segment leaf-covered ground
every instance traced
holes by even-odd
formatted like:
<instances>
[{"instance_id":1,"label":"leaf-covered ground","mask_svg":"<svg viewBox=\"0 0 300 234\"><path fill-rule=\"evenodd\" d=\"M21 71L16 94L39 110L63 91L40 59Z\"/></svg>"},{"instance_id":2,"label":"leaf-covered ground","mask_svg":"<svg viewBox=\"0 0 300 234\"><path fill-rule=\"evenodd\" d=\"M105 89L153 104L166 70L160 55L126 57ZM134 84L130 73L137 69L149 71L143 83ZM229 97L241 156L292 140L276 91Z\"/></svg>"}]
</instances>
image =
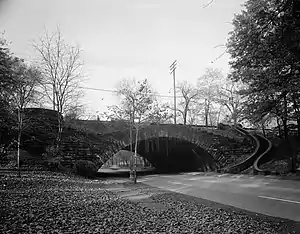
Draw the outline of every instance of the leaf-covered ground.
<instances>
[{"instance_id":1,"label":"leaf-covered ground","mask_svg":"<svg viewBox=\"0 0 300 234\"><path fill-rule=\"evenodd\" d=\"M224 206L220 206L203 200L161 190L141 184L134 185L127 182L127 179L111 180L90 180L59 174L40 172L38 173L26 173L22 178L18 178L13 174L0 175L0 233L150 233L261 233L266 234L281 233L299 233L299 223L243 212Z\"/></svg>"}]
</instances>

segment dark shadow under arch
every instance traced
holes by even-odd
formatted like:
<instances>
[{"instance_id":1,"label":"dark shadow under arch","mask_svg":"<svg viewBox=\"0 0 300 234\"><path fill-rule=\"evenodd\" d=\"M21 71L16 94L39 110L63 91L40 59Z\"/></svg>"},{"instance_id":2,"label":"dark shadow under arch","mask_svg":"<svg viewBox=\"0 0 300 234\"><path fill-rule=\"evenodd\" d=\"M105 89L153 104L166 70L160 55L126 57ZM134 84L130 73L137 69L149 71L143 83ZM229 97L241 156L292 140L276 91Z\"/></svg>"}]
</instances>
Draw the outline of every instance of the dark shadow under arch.
<instances>
[{"instance_id":1,"label":"dark shadow under arch","mask_svg":"<svg viewBox=\"0 0 300 234\"><path fill-rule=\"evenodd\" d=\"M138 141L138 146L137 151L141 156L146 158L159 172L175 172L198 171L215 170L215 163L213 157L207 152L202 148L195 144L186 140L170 137L158 137L156 138L151 138ZM123 150L130 150L130 145L127 145ZM133 143L133 150L135 145Z\"/></svg>"}]
</instances>

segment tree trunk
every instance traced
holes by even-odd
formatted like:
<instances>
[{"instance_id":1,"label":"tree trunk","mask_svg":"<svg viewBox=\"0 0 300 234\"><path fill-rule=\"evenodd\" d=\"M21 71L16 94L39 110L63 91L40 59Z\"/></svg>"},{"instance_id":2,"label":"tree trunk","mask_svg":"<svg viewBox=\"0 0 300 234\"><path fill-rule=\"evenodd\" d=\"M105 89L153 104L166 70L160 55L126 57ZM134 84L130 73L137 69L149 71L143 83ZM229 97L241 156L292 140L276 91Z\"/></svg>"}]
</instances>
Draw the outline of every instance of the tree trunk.
<instances>
[{"instance_id":1,"label":"tree trunk","mask_svg":"<svg viewBox=\"0 0 300 234\"><path fill-rule=\"evenodd\" d=\"M295 113L297 117L297 135L300 136L300 115L299 111L300 112L297 102L297 99L294 95L293 97L293 106Z\"/></svg>"},{"instance_id":2,"label":"tree trunk","mask_svg":"<svg viewBox=\"0 0 300 234\"><path fill-rule=\"evenodd\" d=\"M288 132L287 123L287 119L285 118L282 119L283 122L284 136L285 139L288 139Z\"/></svg>"},{"instance_id":3,"label":"tree trunk","mask_svg":"<svg viewBox=\"0 0 300 234\"><path fill-rule=\"evenodd\" d=\"M130 123L130 134L129 132L130 136L129 135L130 140L129 138L130 142L129 141L130 144L130 152L134 151L132 149L132 142L133 144L132 137L132 126Z\"/></svg>"},{"instance_id":4,"label":"tree trunk","mask_svg":"<svg viewBox=\"0 0 300 234\"><path fill-rule=\"evenodd\" d=\"M55 88L55 83L53 83L53 100L52 98L53 106L53 110L57 109L56 108L56 105L55 100L56 96L55 93L56 95Z\"/></svg>"},{"instance_id":5,"label":"tree trunk","mask_svg":"<svg viewBox=\"0 0 300 234\"><path fill-rule=\"evenodd\" d=\"M234 125L237 125L237 114L235 110L233 110L232 115L232 117Z\"/></svg>"},{"instance_id":6,"label":"tree trunk","mask_svg":"<svg viewBox=\"0 0 300 234\"><path fill-rule=\"evenodd\" d=\"M300 135L300 118L297 118L297 133L299 137Z\"/></svg>"},{"instance_id":7,"label":"tree trunk","mask_svg":"<svg viewBox=\"0 0 300 234\"><path fill-rule=\"evenodd\" d=\"M291 172L295 172L296 170L295 160L296 154L295 154L291 143L288 137L287 119L288 117L287 102L287 98L285 94L284 99L284 119L283 117L284 134L285 138L288 142L289 147L291 148L290 163L290 170Z\"/></svg>"},{"instance_id":8,"label":"tree trunk","mask_svg":"<svg viewBox=\"0 0 300 234\"><path fill-rule=\"evenodd\" d=\"M288 115L287 104L287 98L285 94L284 99L284 115L282 119L283 120L284 134L285 139L288 139L288 135L287 120Z\"/></svg>"},{"instance_id":9,"label":"tree trunk","mask_svg":"<svg viewBox=\"0 0 300 234\"><path fill-rule=\"evenodd\" d=\"M17 163L18 177L21 177L20 168L20 150L21 138L23 123L23 117L21 112L21 108L18 108L18 130L17 147Z\"/></svg>"},{"instance_id":10,"label":"tree trunk","mask_svg":"<svg viewBox=\"0 0 300 234\"><path fill-rule=\"evenodd\" d=\"M293 145L290 139L287 139L290 150L289 153L290 153L289 157L290 161L289 162L289 166L290 172L295 173L296 171L296 163L297 151L295 150L294 149Z\"/></svg>"},{"instance_id":11,"label":"tree trunk","mask_svg":"<svg viewBox=\"0 0 300 234\"><path fill-rule=\"evenodd\" d=\"M134 120L130 119L130 153L131 151L130 157L130 161L129 166L130 164L130 169L133 170L133 152L132 154L133 150L133 121ZM132 116L131 117L132 119Z\"/></svg>"},{"instance_id":12,"label":"tree trunk","mask_svg":"<svg viewBox=\"0 0 300 234\"><path fill-rule=\"evenodd\" d=\"M222 105L221 104L218 112L217 121L216 125L217 123L217 126L220 122L220 118L222 109Z\"/></svg>"},{"instance_id":13,"label":"tree trunk","mask_svg":"<svg viewBox=\"0 0 300 234\"><path fill-rule=\"evenodd\" d=\"M210 126L214 125L212 124L212 120L211 113L209 113L209 118Z\"/></svg>"},{"instance_id":14,"label":"tree trunk","mask_svg":"<svg viewBox=\"0 0 300 234\"><path fill-rule=\"evenodd\" d=\"M186 125L187 119L187 112L188 111L184 110L183 119L183 125Z\"/></svg>"},{"instance_id":15,"label":"tree trunk","mask_svg":"<svg viewBox=\"0 0 300 234\"><path fill-rule=\"evenodd\" d=\"M136 166L137 162L137 145L138 141L139 125L140 124L139 122L136 126L136 132L135 147L134 162L134 168L133 172L134 172L133 178L135 185L137 181L136 169L138 168L136 168L137 164Z\"/></svg>"},{"instance_id":16,"label":"tree trunk","mask_svg":"<svg viewBox=\"0 0 300 234\"><path fill-rule=\"evenodd\" d=\"M21 177L20 168L20 147L21 135L21 131L20 129L18 133L17 148L17 163L18 177Z\"/></svg>"},{"instance_id":17,"label":"tree trunk","mask_svg":"<svg viewBox=\"0 0 300 234\"><path fill-rule=\"evenodd\" d=\"M205 126L208 127L208 111L209 110L205 109Z\"/></svg>"},{"instance_id":18,"label":"tree trunk","mask_svg":"<svg viewBox=\"0 0 300 234\"><path fill-rule=\"evenodd\" d=\"M205 111L204 109L205 113L205 126L208 127L208 119L209 109L208 102L205 98Z\"/></svg>"},{"instance_id":19,"label":"tree trunk","mask_svg":"<svg viewBox=\"0 0 300 234\"><path fill-rule=\"evenodd\" d=\"M138 137L139 128L137 124L136 128L136 132L135 143L135 149L134 153L135 159L135 163L136 165L137 151Z\"/></svg>"},{"instance_id":20,"label":"tree trunk","mask_svg":"<svg viewBox=\"0 0 300 234\"><path fill-rule=\"evenodd\" d=\"M282 136L281 128L279 116L278 118L277 116L276 121L277 119L277 124L279 137L280 139Z\"/></svg>"},{"instance_id":21,"label":"tree trunk","mask_svg":"<svg viewBox=\"0 0 300 234\"><path fill-rule=\"evenodd\" d=\"M147 167L147 162L145 158L143 156L143 166L146 167Z\"/></svg>"},{"instance_id":22,"label":"tree trunk","mask_svg":"<svg viewBox=\"0 0 300 234\"><path fill-rule=\"evenodd\" d=\"M265 127L263 123L261 125L263 133L263 136L266 137Z\"/></svg>"},{"instance_id":23,"label":"tree trunk","mask_svg":"<svg viewBox=\"0 0 300 234\"><path fill-rule=\"evenodd\" d=\"M57 112L58 116L57 115L58 123L58 129L57 140L56 145L57 149L59 149L61 142L63 128L62 123L63 125L62 121L63 121L60 110L56 110L59 112Z\"/></svg>"}]
</instances>

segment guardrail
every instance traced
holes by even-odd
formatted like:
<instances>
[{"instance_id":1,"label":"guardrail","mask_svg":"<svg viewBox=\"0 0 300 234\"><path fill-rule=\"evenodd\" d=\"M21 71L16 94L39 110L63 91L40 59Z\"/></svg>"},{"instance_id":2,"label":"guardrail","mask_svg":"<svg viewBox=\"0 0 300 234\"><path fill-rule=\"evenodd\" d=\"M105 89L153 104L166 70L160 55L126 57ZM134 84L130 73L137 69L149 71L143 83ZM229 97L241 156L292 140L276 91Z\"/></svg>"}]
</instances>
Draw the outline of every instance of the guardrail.
<instances>
[{"instance_id":1,"label":"guardrail","mask_svg":"<svg viewBox=\"0 0 300 234\"><path fill-rule=\"evenodd\" d=\"M249 137L256 145L254 152L247 158L241 162L238 163L225 170L225 172L232 173L238 173L245 170L253 165L255 161L260 155L261 154L260 149L260 143L256 137L247 131L242 128L236 126L232 127L237 131Z\"/></svg>"},{"instance_id":2,"label":"guardrail","mask_svg":"<svg viewBox=\"0 0 300 234\"><path fill-rule=\"evenodd\" d=\"M272 143L266 138L260 135L258 135L256 136L260 139L260 143L265 149L265 150L255 161L253 165L253 173L256 174L260 174L267 175L272 174L272 171L268 169L260 169L259 166L271 160L272 156L270 153L269 153L272 147ZM274 172L275 174L277 173L275 172Z\"/></svg>"}]
</instances>

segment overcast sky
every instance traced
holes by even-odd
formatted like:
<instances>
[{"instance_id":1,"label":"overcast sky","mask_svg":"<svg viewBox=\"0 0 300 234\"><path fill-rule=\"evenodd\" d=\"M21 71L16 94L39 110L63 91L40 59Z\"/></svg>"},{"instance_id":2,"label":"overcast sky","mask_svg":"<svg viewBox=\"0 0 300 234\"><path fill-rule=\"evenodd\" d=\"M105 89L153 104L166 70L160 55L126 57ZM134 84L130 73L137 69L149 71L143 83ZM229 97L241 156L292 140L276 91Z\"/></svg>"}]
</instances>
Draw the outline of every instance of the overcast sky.
<instances>
[{"instance_id":1,"label":"overcast sky","mask_svg":"<svg viewBox=\"0 0 300 234\"><path fill-rule=\"evenodd\" d=\"M83 86L95 88L114 89L117 82L123 78L135 77L139 79L147 78L157 92L163 95L168 95L173 83L172 77L169 73L169 65L177 58L179 67L176 71L176 81L187 80L193 83L203 74L206 67L214 67L222 69L226 75L229 68L228 64L229 58L227 54L213 63L210 63L224 52L224 48L215 46L226 43L228 33L232 28L230 23L235 13L239 13L245 0L217 0L207 8L203 8L210 0L86 0L0 0L0 31L5 31L6 38L12 42L10 48L16 55L31 61L36 55L30 43L44 33L45 26L51 32L59 25L62 33L67 42L79 44L83 50L82 55L85 64L84 69L88 79ZM86 91L85 102L89 110L94 112L105 110L105 105L116 104L117 99L110 93L95 91Z\"/></svg>"}]
</instances>

